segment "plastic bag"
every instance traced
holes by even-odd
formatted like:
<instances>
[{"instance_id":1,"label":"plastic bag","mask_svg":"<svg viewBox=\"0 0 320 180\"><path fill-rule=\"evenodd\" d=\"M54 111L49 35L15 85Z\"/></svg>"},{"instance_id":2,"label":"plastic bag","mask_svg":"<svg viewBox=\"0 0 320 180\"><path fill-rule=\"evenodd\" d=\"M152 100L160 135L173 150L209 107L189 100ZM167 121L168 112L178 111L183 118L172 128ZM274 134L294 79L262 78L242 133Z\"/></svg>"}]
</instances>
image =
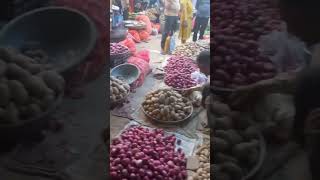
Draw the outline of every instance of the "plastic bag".
<instances>
[{"instance_id":1,"label":"plastic bag","mask_svg":"<svg viewBox=\"0 0 320 180\"><path fill-rule=\"evenodd\" d=\"M181 141L181 143L176 143L176 150L180 149L179 148L184 152L186 157L192 156L195 149L199 143L203 141L202 139L202 135L198 133L196 138L190 138L179 133L175 132L164 131L164 132L166 136L175 135L176 137L176 141ZM135 127L140 127L147 128L151 130L157 129L147 126L135 121L130 121L129 123L125 125L125 127L114 137L117 138L121 138L121 134L123 134L127 129Z\"/></svg>"},{"instance_id":2,"label":"plastic bag","mask_svg":"<svg viewBox=\"0 0 320 180\"><path fill-rule=\"evenodd\" d=\"M191 74L191 78L197 82L199 84L204 84L208 82L208 79L205 74L202 73L198 71L196 71Z\"/></svg>"},{"instance_id":3,"label":"plastic bag","mask_svg":"<svg viewBox=\"0 0 320 180\"><path fill-rule=\"evenodd\" d=\"M163 49L164 53L168 53L170 48L170 42L171 38L169 35L166 39L165 44L164 51Z\"/></svg>"},{"instance_id":4,"label":"plastic bag","mask_svg":"<svg viewBox=\"0 0 320 180\"><path fill-rule=\"evenodd\" d=\"M141 41L140 36L138 32L139 31L133 30L129 30L129 34L132 34L130 35L134 38L133 39L136 43L140 43Z\"/></svg>"},{"instance_id":5,"label":"plastic bag","mask_svg":"<svg viewBox=\"0 0 320 180\"><path fill-rule=\"evenodd\" d=\"M155 35L154 36L158 35L158 31L155 27L154 29L153 27L151 35Z\"/></svg>"},{"instance_id":6,"label":"plastic bag","mask_svg":"<svg viewBox=\"0 0 320 180\"><path fill-rule=\"evenodd\" d=\"M136 45L133 39L128 37L125 39L126 40L120 42L121 44L129 48L130 51L133 55L136 51Z\"/></svg>"},{"instance_id":7,"label":"plastic bag","mask_svg":"<svg viewBox=\"0 0 320 180\"><path fill-rule=\"evenodd\" d=\"M150 61L150 54L149 50L142 50L138 52L135 54L135 57L141 58L142 59L149 63Z\"/></svg>"},{"instance_id":8,"label":"plastic bag","mask_svg":"<svg viewBox=\"0 0 320 180\"><path fill-rule=\"evenodd\" d=\"M279 72L285 72L293 70L304 66L309 62L308 57L305 50L306 48L305 44L299 40L293 37L290 37L287 32L281 32L275 31L267 35L263 36L259 40L259 49L262 54L267 55L270 59L276 66Z\"/></svg>"},{"instance_id":9,"label":"plastic bag","mask_svg":"<svg viewBox=\"0 0 320 180\"><path fill-rule=\"evenodd\" d=\"M169 48L168 53L171 54L172 54L173 50L174 52L175 46L175 36L171 36Z\"/></svg>"},{"instance_id":10,"label":"plastic bag","mask_svg":"<svg viewBox=\"0 0 320 180\"><path fill-rule=\"evenodd\" d=\"M144 82L145 78L151 71L150 66L148 62L140 58L132 56L128 59L128 63L135 65L139 68L140 72L140 75L138 79L135 83L135 87L140 87Z\"/></svg>"}]
</instances>

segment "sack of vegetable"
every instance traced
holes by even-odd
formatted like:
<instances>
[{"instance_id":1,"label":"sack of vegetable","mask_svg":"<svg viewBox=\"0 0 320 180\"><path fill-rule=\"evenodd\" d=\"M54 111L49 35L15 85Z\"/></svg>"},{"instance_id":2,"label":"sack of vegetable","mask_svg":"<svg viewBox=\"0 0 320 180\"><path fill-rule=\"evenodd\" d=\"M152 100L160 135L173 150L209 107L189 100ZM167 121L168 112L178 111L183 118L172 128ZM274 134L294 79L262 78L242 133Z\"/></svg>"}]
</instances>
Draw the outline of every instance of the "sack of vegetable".
<instances>
[{"instance_id":1,"label":"sack of vegetable","mask_svg":"<svg viewBox=\"0 0 320 180\"><path fill-rule=\"evenodd\" d=\"M139 68L140 72L140 75L137 81L133 83L135 87L140 87L144 82L145 78L151 71L150 66L148 62L140 58L132 56L128 59L128 63L135 65Z\"/></svg>"}]
</instances>

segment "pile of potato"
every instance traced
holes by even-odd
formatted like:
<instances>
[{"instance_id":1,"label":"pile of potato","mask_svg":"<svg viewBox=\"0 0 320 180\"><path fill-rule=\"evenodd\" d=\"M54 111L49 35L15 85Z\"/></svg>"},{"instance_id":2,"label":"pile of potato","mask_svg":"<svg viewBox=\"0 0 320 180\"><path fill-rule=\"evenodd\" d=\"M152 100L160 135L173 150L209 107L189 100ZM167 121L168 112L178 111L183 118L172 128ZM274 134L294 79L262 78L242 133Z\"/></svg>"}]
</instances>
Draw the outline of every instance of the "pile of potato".
<instances>
[{"instance_id":1,"label":"pile of potato","mask_svg":"<svg viewBox=\"0 0 320 180\"><path fill-rule=\"evenodd\" d=\"M130 86L126 83L116 78L111 76L110 79L110 98L112 103L114 103L123 100L125 98L126 98L130 91Z\"/></svg>"},{"instance_id":2,"label":"pile of potato","mask_svg":"<svg viewBox=\"0 0 320 180\"><path fill-rule=\"evenodd\" d=\"M199 163L195 163L197 167L192 171L195 173L191 173L191 174L188 178L188 180L210 180L210 142L207 142L202 145L196 150L196 157L199 161Z\"/></svg>"},{"instance_id":3,"label":"pile of potato","mask_svg":"<svg viewBox=\"0 0 320 180\"><path fill-rule=\"evenodd\" d=\"M180 56L184 56L189 57L196 58L196 57L200 52L199 46L195 43L194 42L190 42L188 43L187 43L180 45L176 47L173 53L173 55Z\"/></svg>"},{"instance_id":4,"label":"pile of potato","mask_svg":"<svg viewBox=\"0 0 320 180\"><path fill-rule=\"evenodd\" d=\"M142 104L142 108L144 109L145 113L151 117L160 121L168 122L173 121L179 121L183 120L189 116L192 112L192 103L186 98L185 98L180 94L178 92L171 89L159 89L147 95L144 102Z\"/></svg>"},{"instance_id":5,"label":"pile of potato","mask_svg":"<svg viewBox=\"0 0 320 180\"><path fill-rule=\"evenodd\" d=\"M151 8L151 9L146 10L146 16L148 16L151 21L155 21L157 18L156 14L158 14L157 10L155 8Z\"/></svg>"},{"instance_id":6,"label":"pile of potato","mask_svg":"<svg viewBox=\"0 0 320 180\"><path fill-rule=\"evenodd\" d=\"M47 110L62 92L63 94L65 82L62 76L61 76L56 72L39 63L33 59L24 55L13 49L5 48L0 48L0 124L15 124L20 121L27 120Z\"/></svg>"},{"instance_id":7,"label":"pile of potato","mask_svg":"<svg viewBox=\"0 0 320 180\"><path fill-rule=\"evenodd\" d=\"M208 110L208 115L209 123L211 120L211 127L214 129L211 140L213 145L213 151L214 165L213 163L214 172L213 176L215 180L236 179L240 179L247 175L250 171L257 163L259 159L260 153L260 145L259 132L257 128L253 125L249 117L247 117L241 113L232 111L229 106L221 102L212 100L210 107Z\"/></svg>"}]
</instances>

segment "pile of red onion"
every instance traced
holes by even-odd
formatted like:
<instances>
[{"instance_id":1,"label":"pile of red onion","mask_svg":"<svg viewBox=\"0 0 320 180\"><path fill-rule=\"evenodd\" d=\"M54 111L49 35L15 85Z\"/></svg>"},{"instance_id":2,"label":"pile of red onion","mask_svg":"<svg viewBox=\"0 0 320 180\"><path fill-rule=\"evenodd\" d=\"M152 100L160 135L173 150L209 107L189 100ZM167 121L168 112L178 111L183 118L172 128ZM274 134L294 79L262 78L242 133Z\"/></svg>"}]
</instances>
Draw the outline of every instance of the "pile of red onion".
<instances>
[{"instance_id":1,"label":"pile of red onion","mask_svg":"<svg viewBox=\"0 0 320 180\"><path fill-rule=\"evenodd\" d=\"M125 46L118 43L110 43L110 55L112 56L120 54L127 54L129 53L129 49Z\"/></svg>"},{"instance_id":2,"label":"pile of red onion","mask_svg":"<svg viewBox=\"0 0 320 180\"><path fill-rule=\"evenodd\" d=\"M182 143L173 135L165 136L163 130L157 129L152 130L138 126L134 126L129 128L122 133L120 139L114 139L110 147L110 175L112 180L136 180L149 180L153 179L160 180L184 180L187 178L186 163L186 159L184 154L181 149L175 150L176 143Z\"/></svg>"},{"instance_id":3,"label":"pile of red onion","mask_svg":"<svg viewBox=\"0 0 320 180\"><path fill-rule=\"evenodd\" d=\"M165 78L164 80L165 84L174 88L181 89L193 87L197 85L196 81L191 78L191 74L197 70L198 68L197 66L192 59L188 57L178 56L172 56L172 57L168 59L168 64L164 67L165 73Z\"/></svg>"},{"instance_id":4,"label":"pile of red onion","mask_svg":"<svg viewBox=\"0 0 320 180\"><path fill-rule=\"evenodd\" d=\"M257 42L260 36L267 34L275 30L280 30L282 21L278 12L268 0L243 0L239 1L229 0L216 0L212 5L216 10L212 21L215 28L213 28L213 45L214 49L213 68L213 85L219 87L232 88L257 82L258 81L274 77L276 73L276 69L268 57L261 55L258 50L258 44Z\"/></svg>"}]
</instances>

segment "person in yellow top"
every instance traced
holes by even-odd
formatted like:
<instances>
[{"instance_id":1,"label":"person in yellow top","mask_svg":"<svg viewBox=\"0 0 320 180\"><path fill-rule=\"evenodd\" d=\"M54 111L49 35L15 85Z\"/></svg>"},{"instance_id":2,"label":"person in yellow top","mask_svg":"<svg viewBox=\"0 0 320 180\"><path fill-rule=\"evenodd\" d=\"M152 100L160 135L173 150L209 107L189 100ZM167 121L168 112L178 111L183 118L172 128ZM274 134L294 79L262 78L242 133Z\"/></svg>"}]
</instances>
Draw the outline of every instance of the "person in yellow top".
<instances>
[{"instance_id":1,"label":"person in yellow top","mask_svg":"<svg viewBox=\"0 0 320 180\"><path fill-rule=\"evenodd\" d=\"M180 8L181 6L180 13L180 22L181 20L179 35L179 40L180 38L182 43L186 43L187 39L191 36L192 26L193 11L193 7L192 0L180 0Z\"/></svg>"}]
</instances>

